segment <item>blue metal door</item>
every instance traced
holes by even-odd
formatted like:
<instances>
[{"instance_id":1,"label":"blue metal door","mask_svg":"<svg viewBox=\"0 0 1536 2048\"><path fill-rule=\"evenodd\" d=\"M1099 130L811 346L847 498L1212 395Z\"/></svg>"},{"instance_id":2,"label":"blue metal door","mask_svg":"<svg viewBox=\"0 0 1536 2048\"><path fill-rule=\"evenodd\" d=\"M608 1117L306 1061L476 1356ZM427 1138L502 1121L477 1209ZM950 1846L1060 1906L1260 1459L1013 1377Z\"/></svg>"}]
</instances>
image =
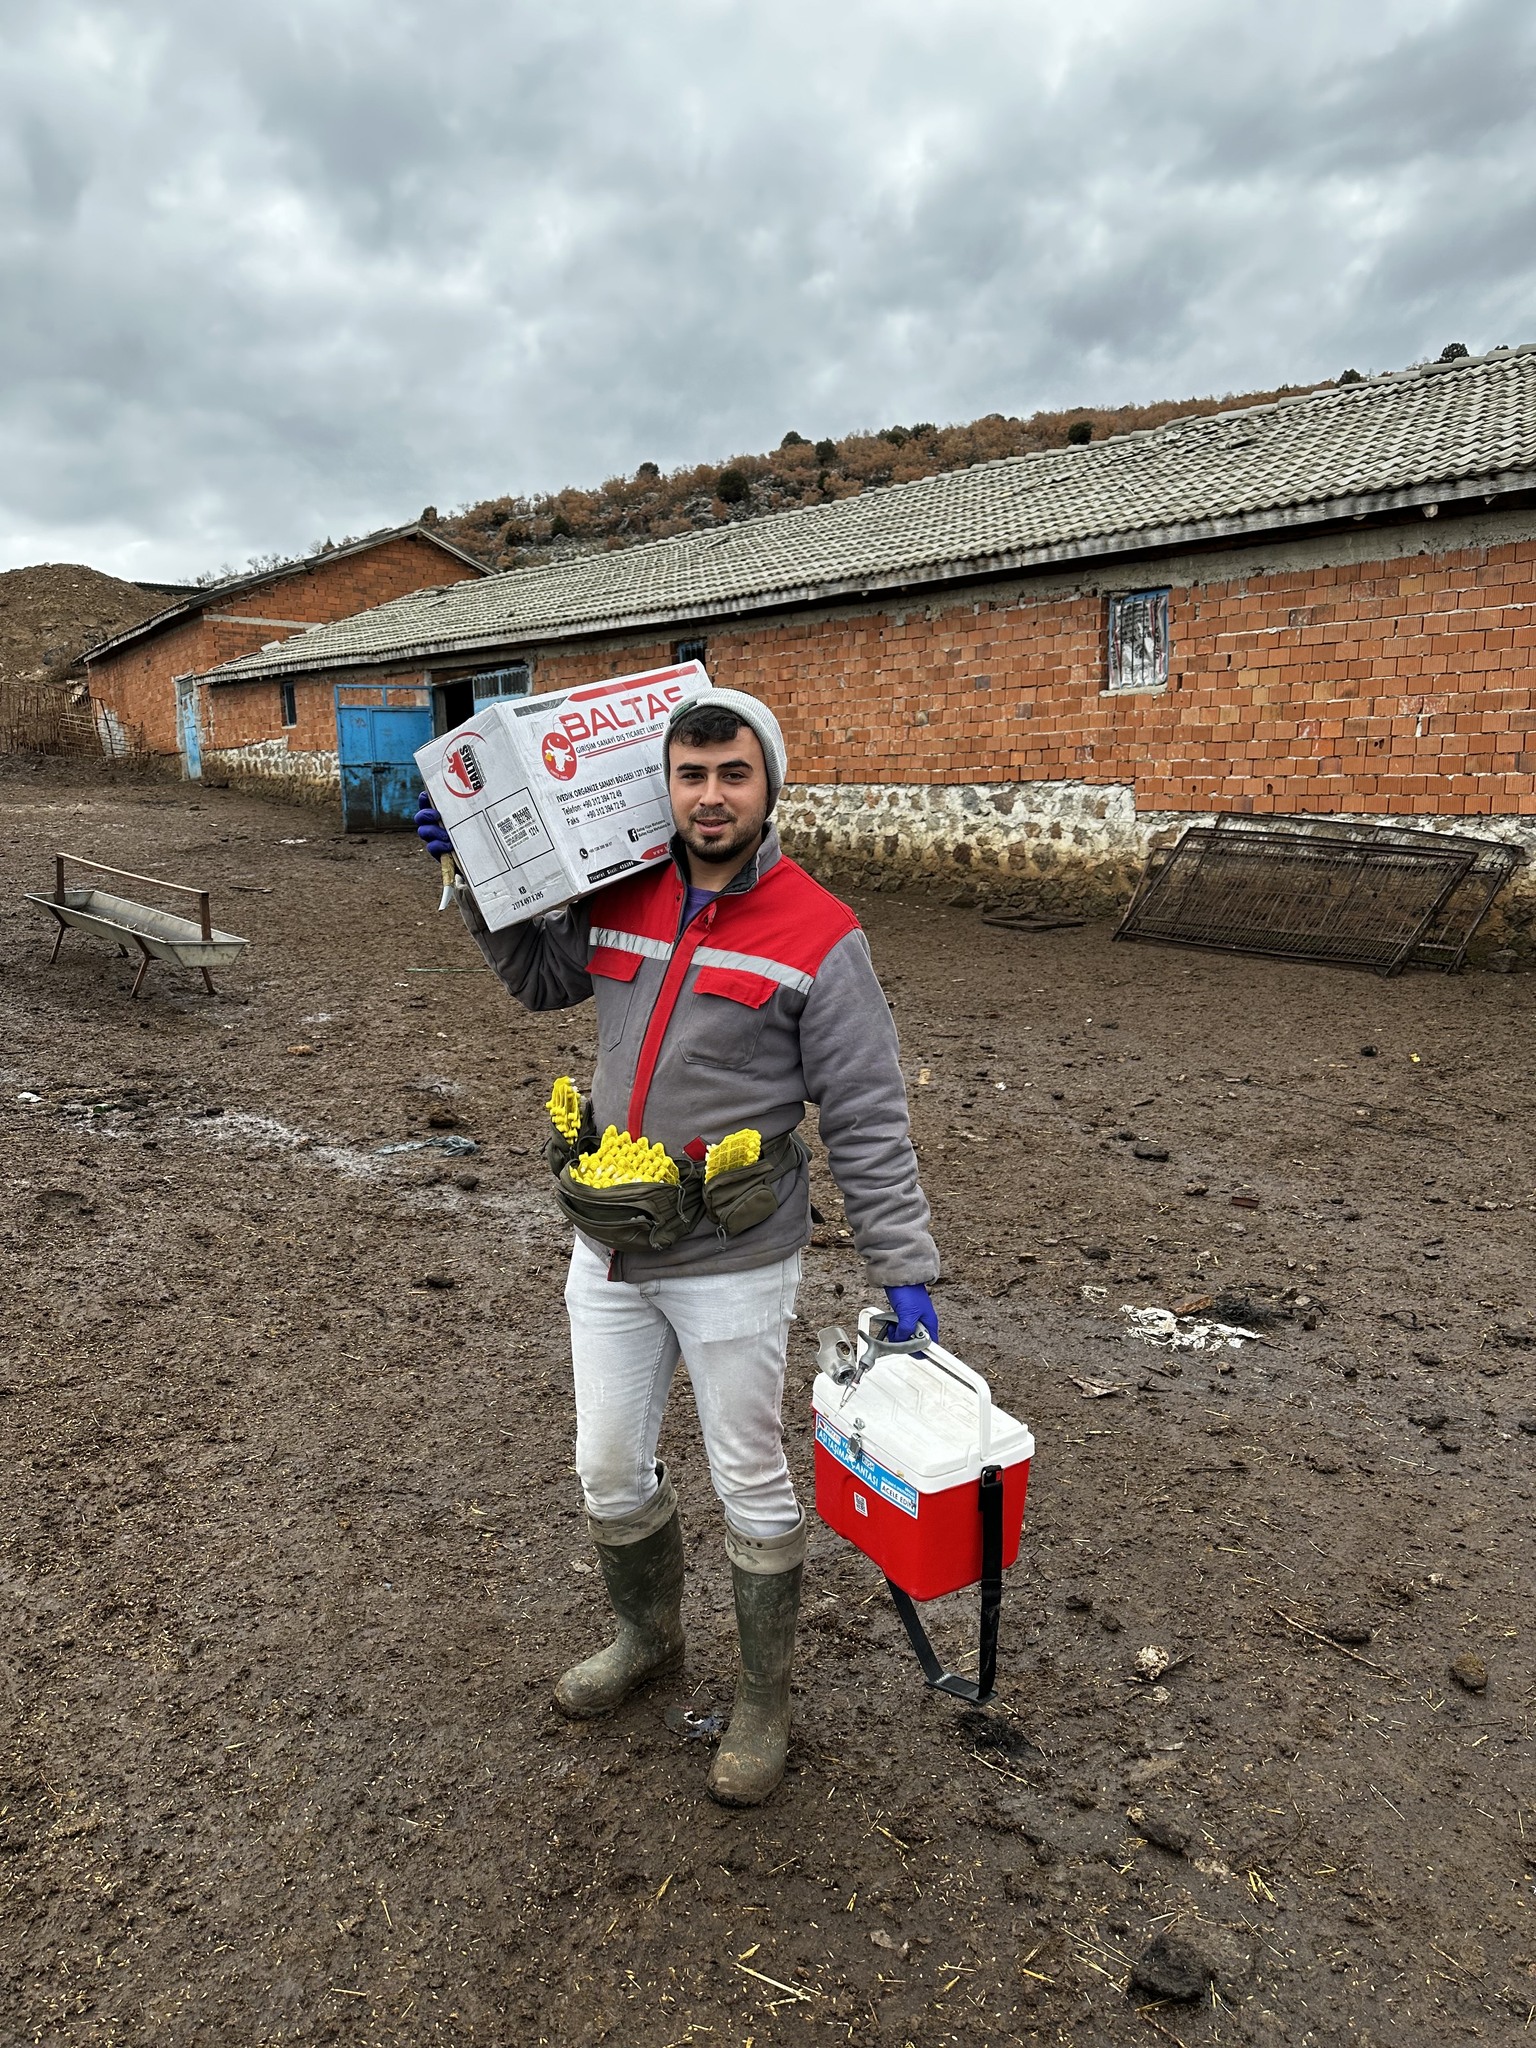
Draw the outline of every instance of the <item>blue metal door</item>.
<instances>
[{"instance_id":1,"label":"blue metal door","mask_svg":"<svg viewBox=\"0 0 1536 2048\"><path fill-rule=\"evenodd\" d=\"M413 754L432 738L432 716L426 690L412 686L339 685L336 694L336 728L344 830L407 829L411 826L420 781Z\"/></svg>"},{"instance_id":2,"label":"blue metal door","mask_svg":"<svg viewBox=\"0 0 1536 2048\"><path fill-rule=\"evenodd\" d=\"M191 675L175 679L178 741L183 763L184 775L189 779L201 779L200 750L201 746L200 701L197 678Z\"/></svg>"}]
</instances>

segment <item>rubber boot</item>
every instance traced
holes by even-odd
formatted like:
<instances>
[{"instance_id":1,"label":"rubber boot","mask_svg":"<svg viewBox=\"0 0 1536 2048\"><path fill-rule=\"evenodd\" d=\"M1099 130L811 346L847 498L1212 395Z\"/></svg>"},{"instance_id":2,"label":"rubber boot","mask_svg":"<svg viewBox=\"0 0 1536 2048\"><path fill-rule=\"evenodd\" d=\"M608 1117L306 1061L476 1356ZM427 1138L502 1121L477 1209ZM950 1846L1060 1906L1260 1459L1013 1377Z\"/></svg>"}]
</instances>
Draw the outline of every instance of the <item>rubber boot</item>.
<instances>
[{"instance_id":1,"label":"rubber boot","mask_svg":"<svg viewBox=\"0 0 1536 2048\"><path fill-rule=\"evenodd\" d=\"M783 1779L789 1734L791 1674L807 1537L804 1514L796 1528L784 1536L766 1540L743 1538L727 1525L727 1550L731 1563L741 1665L733 1713L706 1780L709 1795L720 1804L737 1807L755 1806L767 1798Z\"/></svg>"},{"instance_id":2,"label":"rubber boot","mask_svg":"<svg viewBox=\"0 0 1536 2048\"><path fill-rule=\"evenodd\" d=\"M633 1515L609 1522L587 1517L608 1595L619 1625L613 1642L564 1673L555 1687L555 1706L570 1719L591 1719L608 1714L646 1680L681 1664L684 1648L681 1602L684 1576L683 1544L675 1494L664 1467L658 1467L659 1488L654 1500Z\"/></svg>"}]
</instances>

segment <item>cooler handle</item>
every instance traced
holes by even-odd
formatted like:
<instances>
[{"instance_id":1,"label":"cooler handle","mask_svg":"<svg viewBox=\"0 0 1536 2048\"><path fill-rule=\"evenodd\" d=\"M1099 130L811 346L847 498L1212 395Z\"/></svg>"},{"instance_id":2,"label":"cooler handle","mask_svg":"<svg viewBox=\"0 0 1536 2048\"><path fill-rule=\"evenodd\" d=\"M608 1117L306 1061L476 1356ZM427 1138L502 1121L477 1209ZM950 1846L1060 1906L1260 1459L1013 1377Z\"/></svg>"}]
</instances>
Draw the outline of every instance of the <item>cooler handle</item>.
<instances>
[{"instance_id":1,"label":"cooler handle","mask_svg":"<svg viewBox=\"0 0 1536 2048\"><path fill-rule=\"evenodd\" d=\"M968 1387L976 1395L978 1406L978 1441L980 1462L985 1467L990 1455L991 1394L988 1381L971 1367L930 1338L923 1336L902 1344L891 1343L881 1337L875 1326L888 1327L894 1318L890 1311L867 1307L860 1315L860 1334L864 1351L862 1370L882 1356L911 1356L927 1360L939 1370Z\"/></svg>"}]
</instances>

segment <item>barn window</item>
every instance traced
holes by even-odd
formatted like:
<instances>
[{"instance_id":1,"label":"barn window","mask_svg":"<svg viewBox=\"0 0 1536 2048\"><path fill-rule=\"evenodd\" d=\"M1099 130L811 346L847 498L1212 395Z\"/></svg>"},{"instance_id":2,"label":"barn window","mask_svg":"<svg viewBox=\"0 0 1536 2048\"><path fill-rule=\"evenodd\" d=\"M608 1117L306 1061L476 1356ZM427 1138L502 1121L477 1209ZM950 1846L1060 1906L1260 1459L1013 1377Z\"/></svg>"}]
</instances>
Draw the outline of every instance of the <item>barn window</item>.
<instances>
[{"instance_id":1,"label":"barn window","mask_svg":"<svg viewBox=\"0 0 1536 2048\"><path fill-rule=\"evenodd\" d=\"M673 647L673 658L675 665L695 661L704 664L706 655L707 640L702 638L679 640Z\"/></svg>"},{"instance_id":2,"label":"barn window","mask_svg":"<svg viewBox=\"0 0 1536 2048\"><path fill-rule=\"evenodd\" d=\"M284 727L294 727L297 723L296 690L293 681L283 681L280 685L281 713L281 722Z\"/></svg>"},{"instance_id":3,"label":"barn window","mask_svg":"<svg viewBox=\"0 0 1536 2048\"><path fill-rule=\"evenodd\" d=\"M1169 591L1164 589L1120 594L1110 597L1106 688L1112 693L1164 689L1169 677Z\"/></svg>"},{"instance_id":4,"label":"barn window","mask_svg":"<svg viewBox=\"0 0 1536 2048\"><path fill-rule=\"evenodd\" d=\"M471 678L474 707L500 698L525 696L531 693L531 671L529 663L523 661L478 674Z\"/></svg>"}]
</instances>

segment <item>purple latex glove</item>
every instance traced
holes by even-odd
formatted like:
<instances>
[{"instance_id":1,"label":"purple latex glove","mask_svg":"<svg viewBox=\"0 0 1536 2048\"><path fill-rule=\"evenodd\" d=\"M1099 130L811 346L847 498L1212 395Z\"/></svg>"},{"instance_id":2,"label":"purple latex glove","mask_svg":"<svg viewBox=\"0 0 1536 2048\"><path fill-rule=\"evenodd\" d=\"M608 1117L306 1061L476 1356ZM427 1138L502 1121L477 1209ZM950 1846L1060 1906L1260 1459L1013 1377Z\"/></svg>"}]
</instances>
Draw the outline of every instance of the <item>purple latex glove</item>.
<instances>
[{"instance_id":1,"label":"purple latex glove","mask_svg":"<svg viewBox=\"0 0 1536 2048\"><path fill-rule=\"evenodd\" d=\"M909 1342L916 1336L921 1325L935 1341L939 1335L938 1316L927 1287L923 1285L886 1287L886 1293L896 1320L884 1333L887 1342Z\"/></svg>"},{"instance_id":2,"label":"purple latex glove","mask_svg":"<svg viewBox=\"0 0 1536 2048\"><path fill-rule=\"evenodd\" d=\"M436 858L453 853L452 844L439 812L433 805L427 792L423 790L419 795L417 808L414 817L415 831L429 852Z\"/></svg>"}]
</instances>

